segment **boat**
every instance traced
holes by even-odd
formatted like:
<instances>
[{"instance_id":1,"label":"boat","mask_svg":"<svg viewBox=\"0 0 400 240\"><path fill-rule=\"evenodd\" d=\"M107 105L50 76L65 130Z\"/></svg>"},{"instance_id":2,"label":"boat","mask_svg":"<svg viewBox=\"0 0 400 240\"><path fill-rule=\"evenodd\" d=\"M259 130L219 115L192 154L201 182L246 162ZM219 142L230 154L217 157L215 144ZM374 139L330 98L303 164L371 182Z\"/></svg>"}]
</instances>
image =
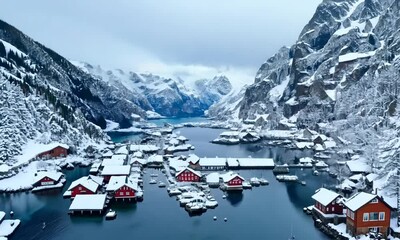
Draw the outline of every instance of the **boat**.
<instances>
[{"instance_id":1,"label":"boat","mask_svg":"<svg viewBox=\"0 0 400 240\"><path fill-rule=\"evenodd\" d=\"M294 182L298 181L298 177L295 175L277 175L276 178L278 181L285 182L283 181L290 182Z\"/></svg>"},{"instance_id":2,"label":"boat","mask_svg":"<svg viewBox=\"0 0 400 240\"><path fill-rule=\"evenodd\" d=\"M111 220L115 219L117 215L116 212L111 209L107 212L106 216L106 220Z\"/></svg>"},{"instance_id":3,"label":"boat","mask_svg":"<svg viewBox=\"0 0 400 240\"><path fill-rule=\"evenodd\" d=\"M269 184L268 180L267 180L264 178L260 178L259 181L261 185L268 185Z\"/></svg>"},{"instance_id":4,"label":"boat","mask_svg":"<svg viewBox=\"0 0 400 240\"><path fill-rule=\"evenodd\" d=\"M260 186L260 184L261 184L259 179L255 177L254 177L250 179L250 184L253 186Z\"/></svg>"},{"instance_id":5,"label":"boat","mask_svg":"<svg viewBox=\"0 0 400 240\"><path fill-rule=\"evenodd\" d=\"M149 184L156 184L157 182L157 180L153 179L152 178L149 182Z\"/></svg>"},{"instance_id":6,"label":"boat","mask_svg":"<svg viewBox=\"0 0 400 240\"><path fill-rule=\"evenodd\" d=\"M201 213L205 211L206 211L207 208L206 207L204 203L193 202L189 202L191 203L186 204L185 209L187 211L190 213Z\"/></svg>"},{"instance_id":7,"label":"boat","mask_svg":"<svg viewBox=\"0 0 400 240\"><path fill-rule=\"evenodd\" d=\"M164 182L160 181L159 181L158 186L159 188L163 188L167 186L166 185Z\"/></svg>"},{"instance_id":8,"label":"boat","mask_svg":"<svg viewBox=\"0 0 400 240\"><path fill-rule=\"evenodd\" d=\"M182 194L182 193L179 189L173 188L172 188L168 190L169 196L176 196Z\"/></svg>"},{"instance_id":9,"label":"boat","mask_svg":"<svg viewBox=\"0 0 400 240\"><path fill-rule=\"evenodd\" d=\"M153 173L149 176L154 177L158 177L158 174Z\"/></svg>"},{"instance_id":10,"label":"boat","mask_svg":"<svg viewBox=\"0 0 400 240\"><path fill-rule=\"evenodd\" d=\"M306 186L306 181L301 181L301 183L300 181L301 185Z\"/></svg>"},{"instance_id":11,"label":"boat","mask_svg":"<svg viewBox=\"0 0 400 240\"><path fill-rule=\"evenodd\" d=\"M279 165L275 166L273 170L272 170L274 174L285 174L289 173L290 170L289 169L287 164L283 164L285 165Z\"/></svg>"},{"instance_id":12,"label":"boat","mask_svg":"<svg viewBox=\"0 0 400 240\"><path fill-rule=\"evenodd\" d=\"M215 198L210 195L206 197L205 206L208 208L214 208L218 206L218 203Z\"/></svg>"},{"instance_id":13,"label":"boat","mask_svg":"<svg viewBox=\"0 0 400 240\"><path fill-rule=\"evenodd\" d=\"M251 189L252 187L252 186L249 181L243 181L242 184L243 189Z\"/></svg>"},{"instance_id":14,"label":"boat","mask_svg":"<svg viewBox=\"0 0 400 240\"><path fill-rule=\"evenodd\" d=\"M312 174L315 176L318 176L319 174L320 173L316 170L314 170Z\"/></svg>"}]
</instances>

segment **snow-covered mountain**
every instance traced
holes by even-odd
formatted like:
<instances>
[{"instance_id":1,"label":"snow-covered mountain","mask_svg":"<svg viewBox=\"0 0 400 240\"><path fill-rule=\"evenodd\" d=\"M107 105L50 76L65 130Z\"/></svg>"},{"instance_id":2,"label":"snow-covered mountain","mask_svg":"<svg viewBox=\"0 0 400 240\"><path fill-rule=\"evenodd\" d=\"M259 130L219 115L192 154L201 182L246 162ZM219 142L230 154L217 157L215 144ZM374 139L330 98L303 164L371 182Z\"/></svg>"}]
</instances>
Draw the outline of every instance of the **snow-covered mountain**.
<instances>
[{"instance_id":1,"label":"snow-covered mountain","mask_svg":"<svg viewBox=\"0 0 400 240\"><path fill-rule=\"evenodd\" d=\"M317 128L319 123L328 123L333 134L340 135L365 151L371 153L368 157L377 164L376 159L381 161L380 166L390 166L388 158L399 160L394 151L389 154L391 147L386 145L390 142L396 148L399 123L397 104L400 82L400 0L324 0L318 7L313 17L301 32L297 42L290 47L283 47L263 64L258 71L253 84L245 88L245 92L241 100L231 100L231 104L209 112L232 114L237 118L244 120L273 115L278 117L273 119L288 121L302 127ZM383 151L382 155L377 157Z\"/></svg>"},{"instance_id":2,"label":"snow-covered mountain","mask_svg":"<svg viewBox=\"0 0 400 240\"><path fill-rule=\"evenodd\" d=\"M80 110L69 105L60 100L57 94L64 94L50 84L42 85L38 83L45 80L39 74L41 66L29 55L15 46L4 40L0 39L0 164L1 168L0 172L5 172L9 169L16 168L26 163L15 158L15 156L23 153L25 145L34 143L41 144L47 144L55 142L67 144L73 153L80 152L90 145L95 146L107 139L100 127L90 122L85 118Z\"/></svg>"},{"instance_id":3,"label":"snow-covered mountain","mask_svg":"<svg viewBox=\"0 0 400 240\"><path fill-rule=\"evenodd\" d=\"M147 73L141 74L130 71L124 71L119 69L115 70L106 70L99 66L94 66L87 63L71 61L85 72L102 81L118 89L124 89L124 91L128 91L139 99L141 104L145 104L150 106L151 110L167 117L184 117L203 116L205 111L213 104L217 102L224 96L231 92L232 86L229 80L224 76L218 76L211 79L205 79L199 80L192 84L186 82L180 78L176 79L166 78L156 75Z\"/></svg>"},{"instance_id":4,"label":"snow-covered mountain","mask_svg":"<svg viewBox=\"0 0 400 240\"><path fill-rule=\"evenodd\" d=\"M132 114L137 114L145 117L145 110L151 110L151 106L147 102L143 102L135 95L125 89L117 88L97 79L86 73L55 52L30 38L17 29L3 21L0 21L0 39L12 45L25 55L25 59L14 63L20 69L17 78L31 76L31 85L48 89L60 102L69 106L74 109L79 109L88 120L103 128L107 125L105 119L113 120L123 126L129 126L131 122ZM35 67L30 68L23 62L28 62Z\"/></svg>"}]
</instances>

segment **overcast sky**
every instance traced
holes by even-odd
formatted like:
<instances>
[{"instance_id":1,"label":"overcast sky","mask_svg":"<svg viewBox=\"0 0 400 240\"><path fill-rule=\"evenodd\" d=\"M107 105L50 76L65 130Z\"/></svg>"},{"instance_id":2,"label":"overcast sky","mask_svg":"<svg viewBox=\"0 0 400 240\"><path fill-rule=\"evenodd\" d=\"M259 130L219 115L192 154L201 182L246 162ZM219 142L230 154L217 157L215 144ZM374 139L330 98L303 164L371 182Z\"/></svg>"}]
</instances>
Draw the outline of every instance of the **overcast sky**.
<instances>
[{"instance_id":1,"label":"overcast sky","mask_svg":"<svg viewBox=\"0 0 400 240\"><path fill-rule=\"evenodd\" d=\"M293 44L304 26L312 16L321 0L156 0L42 0L38 1L28 0L0 0L0 18L15 26L36 40L51 48L68 59L84 61L94 64L99 64L107 68L118 68L140 72L151 72L170 76L185 76L189 78L210 77L215 74L224 73L237 82L251 83L260 65L276 52L281 46Z\"/></svg>"}]
</instances>

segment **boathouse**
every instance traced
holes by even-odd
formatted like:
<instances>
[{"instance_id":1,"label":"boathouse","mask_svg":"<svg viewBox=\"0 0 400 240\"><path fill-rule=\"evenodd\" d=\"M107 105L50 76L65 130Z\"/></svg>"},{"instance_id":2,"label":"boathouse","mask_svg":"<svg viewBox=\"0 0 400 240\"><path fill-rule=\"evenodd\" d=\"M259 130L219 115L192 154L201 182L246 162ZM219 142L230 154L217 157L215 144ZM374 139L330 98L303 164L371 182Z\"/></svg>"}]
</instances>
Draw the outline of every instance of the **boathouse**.
<instances>
[{"instance_id":1,"label":"boathouse","mask_svg":"<svg viewBox=\"0 0 400 240\"><path fill-rule=\"evenodd\" d=\"M380 197L376 195L363 192L359 192L345 202L345 206L347 209L346 228L346 232L354 236L365 234L372 231L383 234L385 238L389 234L391 207Z\"/></svg>"},{"instance_id":2,"label":"boathouse","mask_svg":"<svg viewBox=\"0 0 400 240\"><path fill-rule=\"evenodd\" d=\"M100 184L87 176L84 176L72 182L70 186L66 192L65 191L64 197L69 197L73 198L77 195L92 194L96 194L99 188Z\"/></svg>"},{"instance_id":3,"label":"boathouse","mask_svg":"<svg viewBox=\"0 0 400 240\"><path fill-rule=\"evenodd\" d=\"M69 211L70 214L79 214L83 215L85 214L89 215L100 214L100 215L104 213L104 209L106 206L106 194L91 194L89 195L76 195L70 206Z\"/></svg>"},{"instance_id":4,"label":"boathouse","mask_svg":"<svg viewBox=\"0 0 400 240\"><path fill-rule=\"evenodd\" d=\"M36 155L37 158L51 158L66 157L68 154L69 146L64 144L54 143L56 144L51 144L46 146L46 148L42 150L43 151Z\"/></svg>"},{"instance_id":5,"label":"boathouse","mask_svg":"<svg viewBox=\"0 0 400 240\"><path fill-rule=\"evenodd\" d=\"M112 166L114 165L106 165L102 171L101 174L102 177L104 177L104 181L107 182L109 181L112 176L127 176L130 174L131 166L129 165L117 166L119 165Z\"/></svg>"},{"instance_id":6,"label":"boathouse","mask_svg":"<svg viewBox=\"0 0 400 240\"><path fill-rule=\"evenodd\" d=\"M201 173L192 169L187 167L176 174L176 177L177 181L182 182L199 182L201 177Z\"/></svg>"},{"instance_id":7,"label":"boathouse","mask_svg":"<svg viewBox=\"0 0 400 240\"><path fill-rule=\"evenodd\" d=\"M125 201L125 200L129 201L137 199L136 198L136 194L138 191L138 183L135 181L125 176L112 176L107 186L106 191L114 196L115 199Z\"/></svg>"},{"instance_id":8,"label":"boathouse","mask_svg":"<svg viewBox=\"0 0 400 240\"><path fill-rule=\"evenodd\" d=\"M228 173L221 175L223 181L226 188L226 190L243 190L243 186L244 178L237 174L232 172L228 172Z\"/></svg>"},{"instance_id":9,"label":"boathouse","mask_svg":"<svg viewBox=\"0 0 400 240\"><path fill-rule=\"evenodd\" d=\"M214 170L212 171L225 170L227 167L226 158L200 158L199 165L200 163L201 170Z\"/></svg>"},{"instance_id":10,"label":"boathouse","mask_svg":"<svg viewBox=\"0 0 400 240\"><path fill-rule=\"evenodd\" d=\"M339 224L340 223L345 222L345 216L343 212L343 197L339 194L325 188L319 188L316 192L312 197L315 201L313 208L313 213L326 224L331 223Z\"/></svg>"},{"instance_id":11,"label":"boathouse","mask_svg":"<svg viewBox=\"0 0 400 240\"><path fill-rule=\"evenodd\" d=\"M34 180L33 179L34 183L31 185L34 187L45 186L49 186L58 184L63 176L64 175L60 172L53 172L42 171L35 173Z\"/></svg>"}]
</instances>

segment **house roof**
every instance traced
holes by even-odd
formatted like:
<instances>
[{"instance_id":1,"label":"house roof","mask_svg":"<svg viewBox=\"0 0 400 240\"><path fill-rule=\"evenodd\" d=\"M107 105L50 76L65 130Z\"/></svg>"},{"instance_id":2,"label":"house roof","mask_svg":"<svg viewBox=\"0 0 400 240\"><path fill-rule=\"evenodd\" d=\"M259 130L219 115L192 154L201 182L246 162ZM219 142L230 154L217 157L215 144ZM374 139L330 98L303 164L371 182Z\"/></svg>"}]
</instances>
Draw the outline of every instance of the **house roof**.
<instances>
[{"instance_id":1,"label":"house roof","mask_svg":"<svg viewBox=\"0 0 400 240\"><path fill-rule=\"evenodd\" d=\"M200 165L203 166L226 166L226 159L224 158L200 158Z\"/></svg>"},{"instance_id":2,"label":"house roof","mask_svg":"<svg viewBox=\"0 0 400 240\"><path fill-rule=\"evenodd\" d=\"M378 197L377 195L372 194L363 192L359 192L350 198L345 202L345 206L352 211L356 211L374 199Z\"/></svg>"},{"instance_id":3,"label":"house roof","mask_svg":"<svg viewBox=\"0 0 400 240\"><path fill-rule=\"evenodd\" d=\"M186 167L187 168L183 169L177 173L176 172L176 176L178 176L182 173L187 170L200 177L201 177L201 173L190 168Z\"/></svg>"},{"instance_id":4,"label":"house roof","mask_svg":"<svg viewBox=\"0 0 400 240\"><path fill-rule=\"evenodd\" d=\"M133 144L131 145L130 146L130 151L134 151L133 152L137 151L150 152L154 152L159 150L159 147L158 147L154 145L148 145L144 144L138 145Z\"/></svg>"},{"instance_id":5,"label":"house roof","mask_svg":"<svg viewBox=\"0 0 400 240\"><path fill-rule=\"evenodd\" d=\"M107 158L103 159L102 163L101 164L102 166L113 165L123 165L124 163L125 157L126 159L126 155L113 155L112 158Z\"/></svg>"},{"instance_id":6,"label":"house roof","mask_svg":"<svg viewBox=\"0 0 400 240\"><path fill-rule=\"evenodd\" d=\"M188 162L193 164L197 164L198 163L200 159L197 155L193 154L189 154L188 158L187 159Z\"/></svg>"},{"instance_id":7,"label":"house roof","mask_svg":"<svg viewBox=\"0 0 400 240\"><path fill-rule=\"evenodd\" d=\"M100 185L102 185L104 180L104 178L100 176L91 175L90 174L87 178L92 180Z\"/></svg>"},{"instance_id":8,"label":"house roof","mask_svg":"<svg viewBox=\"0 0 400 240\"><path fill-rule=\"evenodd\" d=\"M367 175L366 178L369 182L371 182L375 180L379 175L374 173L371 173Z\"/></svg>"},{"instance_id":9,"label":"house roof","mask_svg":"<svg viewBox=\"0 0 400 240\"><path fill-rule=\"evenodd\" d=\"M103 169L101 173L102 176L109 175L129 175L131 166L127 165L120 166L106 165Z\"/></svg>"},{"instance_id":10,"label":"house roof","mask_svg":"<svg viewBox=\"0 0 400 240\"><path fill-rule=\"evenodd\" d=\"M84 176L72 182L69 188L68 187L68 191L70 191L74 188L79 185L81 185L89 190L93 192L95 192L99 186L99 184L91 179L87 176Z\"/></svg>"},{"instance_id":11,"label":"house roof","mask_svg":"<svg viewBox=\"0 0 400 240\"><path fill-rule=\"evenodd\" d=\"M188 139L187 138L183 136L180 136L176 138L180 141L187 141Z\"/></svg>"},{"instance_id":12,"label":"house roof","mask_svg":"<svg viewBox=\"0 0 400 240\"><path fill-rule=\"evenodd\" d=\"M51 172L44 171L40 171L36 173L34 177L34 183L36 183L43 179L45 177L47 177L53 179L54 181L58 181L63 175L61 172L49 171Z\"/></svg>"},{"instance_id":13,"label":"house roof","mask_svg":"<svg viewBox=\"0 0 400 240\"><path fill-rule=\"evenodd\" d=\"M161 155L152 155L148 157L147 162L149 163L154 162L159 163L163 163L163 156Z\"/></svg>"},{"instance_id":14,"label":"house roof","mask_svg":"<svg viewBox=\"0 0 400 240\"><path fill-rule=\"evenodd\" d=\"M83 195L77 194L79 195L76 195L70 206L69 210L102 210L104 207L106 199L107 194L88 194Z\"/></svg>"},{"instance_id":15,"label":"house roof","mask_svg":"<svg viewBox=\"0 0 400 240\"><path fill-rule=\"evenodd\" d=\"M329 204L340 196L338 193L332 191L325 188L321 188L316 191L316 192L312 197L314 200L320 203L324 206L330 205Z\"/></svg>"},{"instance_id":16,"label":"house roof","mask_svg":"<svg viewBox=\"0 0 400 240\"><path fill-rule=\"evenodd\" d=\"M231 172L227 172L229 173L226 173L219 176L223 179L224 182L228 182L233 179L237 177L238 177L244 181L245 179L236 173Z\"/></svg>"},{"instance_id":17,"label":"house roof","mask_svg":"<svg viewBox=\"0 0 400 240\"><path fill-rule=\"evenodd\" d=\"M136 191L138 190L138 186L137 182L130 179L125 176L112 176L107 186L106 191L115 191L124 186L126 186Z\"/></svg>"},{"instance_id":18,"label":"house roof","mask_svg":"<svg viewBox=\"0 0 400 240\"><path fill-rule=\"evenodd\" d=\"M347 161L346 164L349 168L351 172L363 172L367 173L371 172L371 167L367 164L365 159L361 158L360 158L356 160Z\"/></svg>"},{"instance_id":19,"label":"house roof","mask_svg":"<svg viewBox=\"0 0 400 240\"><path fill-rule=\"evenodd\" d=\"M129 152L127 148L127 146L122 146L114 153L117 154L122 154L126 155L130 153Z\"/></svg>"}]
</instances>

